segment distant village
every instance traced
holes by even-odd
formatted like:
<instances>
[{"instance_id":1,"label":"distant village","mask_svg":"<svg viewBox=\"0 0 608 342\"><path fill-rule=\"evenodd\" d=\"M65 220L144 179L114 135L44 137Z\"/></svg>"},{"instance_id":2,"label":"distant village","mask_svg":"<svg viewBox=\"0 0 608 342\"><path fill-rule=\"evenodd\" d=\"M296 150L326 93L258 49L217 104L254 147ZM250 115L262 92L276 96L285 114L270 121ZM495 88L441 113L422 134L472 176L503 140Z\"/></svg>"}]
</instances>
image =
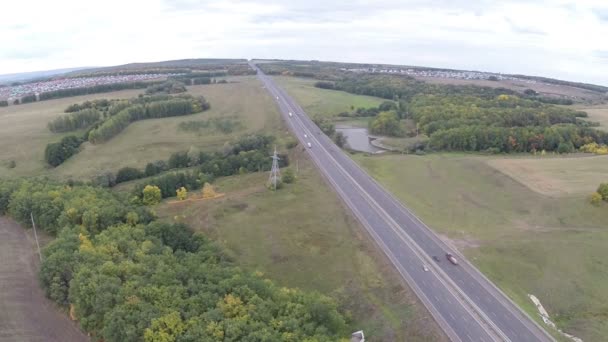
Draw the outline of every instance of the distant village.
<instances>
[{"instance_id":1,"label":"distant village","mask_svg":"<svg viewBox=\"0 0 608 342\"><path fill-rule=\"evenodd\" d=\"M133 82L151 80L172 76L172 74L139 74L137 75L128 75L106 76L75 78L68 78L46 81L16 85L12 86L0 87L0 100L5 100L10 101L21 98L28 95L38 95L45 92L67 89L89 87L99 85Z\"/></svg>"},{"instance_id":2,"label":"distant village","mask_svg":"<svg viewBox=\"0 0 608 342\"><path fill-rule=\"evenodd\" d=\"M525 79L512 76L494 73L471 71L441 70L418 69L410 68L378 68L373 67L369 68L341 68L342 71L361 73L377 73L396 74L407 75L417 77L428 77L453 79L476 80L490 80L494 81L507 80L518 81L528 83L540 83L535 80Z\"/></svg>"}]
</instances>

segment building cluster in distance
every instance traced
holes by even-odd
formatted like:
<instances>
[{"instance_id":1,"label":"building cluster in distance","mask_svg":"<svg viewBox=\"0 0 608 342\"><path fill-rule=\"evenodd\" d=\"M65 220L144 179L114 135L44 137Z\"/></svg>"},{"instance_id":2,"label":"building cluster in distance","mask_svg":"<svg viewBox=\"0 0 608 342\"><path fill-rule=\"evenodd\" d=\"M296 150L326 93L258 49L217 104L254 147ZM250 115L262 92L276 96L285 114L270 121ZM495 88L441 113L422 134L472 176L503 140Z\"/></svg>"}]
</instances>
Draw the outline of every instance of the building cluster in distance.
<instances>
[{"instance_id":1,"label":"building cluster in distance","mask_svg":"<svg viewBox=\"0 0 608 342\"><path fill-rule=\"evenodd\" d=\"M0 87L0 100L6 100L10 101L21 98L28 95L38 95L41 93L58 90L89 87L99 85L142 81L165 78L174 74L138 74L136 75L125 75L103 76L76 78L68 78L37 82L4 87Z\"/></svg>"},{"instance_id":2,"label":"building cluster in distance","mask_svg":"<svg viewBox=\"0 0 608 342\"><path fill-rule=\"evenodd\" d=\"M384 67L372 67L368 68L341 68L342 71L356 72L361 73L375 73L396 74L407 75L417 77L428 77L453 79L476 80L493 80L497 81L502 80L509 80L530 83L538 83L536 80L524 79L513 76L495 73L472 71L441 70L406 68Z\"/></svg>"}]
</instances>

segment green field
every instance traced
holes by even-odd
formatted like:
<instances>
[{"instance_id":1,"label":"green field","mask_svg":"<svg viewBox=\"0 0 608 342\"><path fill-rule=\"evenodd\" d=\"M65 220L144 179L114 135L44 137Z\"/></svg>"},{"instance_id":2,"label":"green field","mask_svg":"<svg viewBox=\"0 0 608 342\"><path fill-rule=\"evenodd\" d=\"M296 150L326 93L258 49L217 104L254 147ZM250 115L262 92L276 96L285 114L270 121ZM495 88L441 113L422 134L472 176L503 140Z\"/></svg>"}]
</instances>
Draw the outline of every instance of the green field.
<instances>
[{"instance_id":1,"label":"green field","mask_svg":"<svg viewBox=\"0 0 608 342\"><path fill-rule=\"evenodd\" d=\"M533 294L537 296L558 324L567 332L589 341L598 341L608 334L608 249L608 204L596 209L579 196L548 197L533 191L487 164L489 157L448 154L435 154L425 156L399 155L371 156L355 155L354 159L358 162L434 230L447 238L491 279L534 317L539 317L526 294ZM581 164L593 158L579 158Z\"/></svg>"},{"instance_id":2,"label":"green field","mask_svg":"<svg viewBox=\"0 0 608 342\"><path fill-rule=\"evenodd\" d=\"M600 183L608 181L608 156L599 156L586 155L573 157L545 157L497 158L488 160L488 164L523 184L532 190L548 196L587 196L594 192Z\"/></svg>"},{"instance_id":3,"label":"green field","mask_svg":"<svg viewBox=\"0 0 608 342\"><path fill-rule=\"evenodd\" d=\"M194 86L188 87L188 93L195 95L203 95L211 104L211 109L198 114L176 117L138 121L131 124L117 136L105 143L96 145L84 143L80 152L55 169L48 169L43 159L43 154L47 143L59 140L62 135L50 133L46 126L47 122L61 114L69 104L96 98L130 98L142 92L141 90L132 90L46 101L0 109L0 141L8 147L0 151L0 161L16 160L18 166L14 169L9 169L0 164L0 177L46 174L61 179L69 178L87 180L104 171L114 171L125 166L143 167L146 163L156 160L167 159L172 152L188 150L191 146L203 150L216 150L221 148L226 142L246 133L275 131L281 126L271 98L253 77L233 77L232 83ZM179 122L207 120L214 117L233 117L244 127L227 135L212 129L197 133L178 131Z\"/></svg>"},{"instance_id":4,"label":"green field","mask_svg":"<svg viewBox=\"0 0 608 342\"><path fill-rule=\"evenodd\" d=\"M600 126L599 128L604 130L608 130L608 105L604 104L600 105L590 106L577 106L576 110L577 109L587 112L589 116L588 119L590 121L599 122Z\"/></svg>"},{"instance_id":5,"label":"green field","mask_svg":"<svg viewBox=\"0 0 608 342\"><path fill-rule=\"evenodd\" d=\"M257 173L220 179L217 183L218 191L226 194L223 198L207 201L172 203L164 202L156 211L163 219L181 221L211 237L225 247L242 267L263 272L281 285L319 291L339 299L353 320L352 329L362 329L375 340L398 341L414 341L443 340L433 321L411 293L402 286L399 276L376 249L374 244L343 206L331 189L326 185L308 159L300 151L291 153L292 165L299 167L298 181L276 192L268 191L264 186L268 173Z\"/></svg>"},{"instance_id":6,"label":"green field","mask_svg":"<svg viewBox=\"0 0 608 342\"><path fill-rule=\"evenodd\" d=\"M314 87L315 80L311 79L279 76L273 78L291 94L298 103L309 115L314 116L318 115L331 117L343 112L351 111L351 108L357 108L362 107L367 108L372 107L376 107L386 100L379 98L368 96L350 94L342 91L327 90Z\"/></svg>"},{"instance_id":7,"label":"green field","mask_svg":"<svg viewBox=\"0 0 608 342\"><path fill-rule=\"evenodd\" d=\"M62 114L65 108L72 103L80 103L88 100L104 98L112 99L125 98L130 98L142 93L142 90L125 90L109 93L88 95L58 99L0 108L0 157L0 177L30 176L40 174L46 171L46 164L44 160L44 149L48 143L60 140L63 135L50 132L47 127L47 123L56 117ZM13 160L17 163L15 168L9 170L5 165L9 160Z\"/></svg>"}]
</instances>

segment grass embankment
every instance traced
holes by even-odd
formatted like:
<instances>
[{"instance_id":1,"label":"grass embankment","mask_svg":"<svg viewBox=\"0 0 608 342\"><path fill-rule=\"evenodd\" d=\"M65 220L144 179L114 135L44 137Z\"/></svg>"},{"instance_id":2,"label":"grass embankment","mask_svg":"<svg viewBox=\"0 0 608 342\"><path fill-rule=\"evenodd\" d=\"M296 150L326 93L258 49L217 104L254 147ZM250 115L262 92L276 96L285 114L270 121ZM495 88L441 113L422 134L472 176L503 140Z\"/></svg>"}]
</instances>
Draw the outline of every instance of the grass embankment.
<instances>
[{"instance_id":1,"label":"grass embankment","mask_svg":"<svg viewBox=\"0 0 608 342\"><path fill-rule=\"evenodd\" d=\"M230 252L239 265L247 269L260 271L281 285L319 291L339 299L353 319L352 329L361 329L378 340L413 341L442 340L441 336L434 322L409 291L404 288L397 274L378 251L359 225L350 215L301 150L297 147L291 154L292 167L299 169L297 182L275 192L265 189L268 173L255 173L217 179L215 185L217 191L225 194L220 199L172 203L165 201L155 210L164 220L183 222L217 241Z\"/></svg>"},{"instance_id":2,"label":"grass embankment","mask_svg":"<svg viewBox=\"0 0 608 342\"><path fill-rule=\"evenodd\" d=\"M608 335L608 264L606 260L608 256L608 204L598 208L592 206L579 194L564 193L557 197L550 197L534 191L490 166L492 157L485 157L450 154L435 154L422 157L402 155L367 156L357 155L353 158L412 210L435 231L446 236L478 266L485 274L534 317L538 317L536 310L526 295L533 294L538 297L554 319L566 332L590 341L597 341ZM543 177L548 182L563 179L563 170L569 167L571 159L541 159L529 165L528 173ZM599 161L595 158L576 158L577 167L570 176L589 185L595 181L591 178L585 180L585 171L595 170L600 162L605 168L608 163L608 156ZM519 159L500 159L499 163L527 161ZM552 167L556 163L562 163L563 167Z\"/></svg>"}]
</instances>

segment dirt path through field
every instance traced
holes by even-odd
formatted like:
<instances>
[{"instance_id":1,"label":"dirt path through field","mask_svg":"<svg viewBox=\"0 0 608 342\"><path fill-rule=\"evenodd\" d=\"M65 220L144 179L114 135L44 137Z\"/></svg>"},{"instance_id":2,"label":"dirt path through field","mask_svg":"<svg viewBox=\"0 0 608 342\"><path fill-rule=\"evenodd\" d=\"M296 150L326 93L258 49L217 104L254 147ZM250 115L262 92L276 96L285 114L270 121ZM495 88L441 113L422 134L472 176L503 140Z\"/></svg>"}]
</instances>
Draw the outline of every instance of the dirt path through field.
<instances>
[{"instance_id":1,"label":"dirt path through field","mask_svg":"<svg viewBox=\"0 0 608 342\"><path fill-rule=\"evenodd\" d=\"M34 241L30 231L26 231L15 222L6 217L0 216L0 342L19 341L27 342L32 341L58 342L85 341L90 341L66 315L58 310L51 301L47 299L39 285L37 274L39 263Z\"/></svg>"}]
</instances>

